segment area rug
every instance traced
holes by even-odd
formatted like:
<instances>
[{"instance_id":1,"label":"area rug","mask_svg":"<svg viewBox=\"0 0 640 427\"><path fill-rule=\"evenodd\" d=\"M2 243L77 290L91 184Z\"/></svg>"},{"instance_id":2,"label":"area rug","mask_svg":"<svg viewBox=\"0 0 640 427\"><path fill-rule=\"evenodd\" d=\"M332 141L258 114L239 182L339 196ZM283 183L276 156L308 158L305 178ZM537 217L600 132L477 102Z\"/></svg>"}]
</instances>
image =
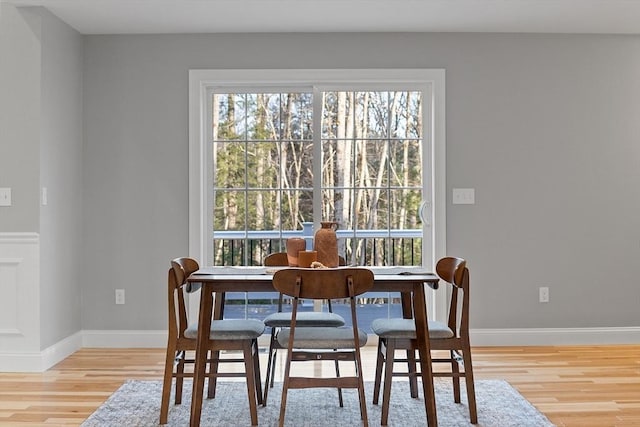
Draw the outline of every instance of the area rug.
<instances>
[{"instance_id":1,"label":"area rug","mask_svg":"<svg viewBox=\"0 0 640 427\"><path fill-rule=\"evenodd\" d=\"M128 380L95 412L80 427L149 427L158 425L162 385L160 381L146 381ZM344 390L344 408L338 407L336 389L303 389L289 391L285 425L298 427L351 426L362 425L359 412L357 390ZM553 427L552 423L506 382L501 380L476 380L476 393L478 416L478 427ZM219 382L215 399L204 399L201 421L201 427L214 426L234 427L251 426L245 382ZM427 425L423 397L414 399L409 396L408 383L404 381L393 382L389 414L389 426L415 427ZM435 386L438 423L439 427L453 427L470 426L466 395L462 394L462 404L453 403L451 380L437 379ZM258 406L259 426L278 426L281 384L276 384L269 394L269 403L266 407ZM190 384L187 384L181 405L174 405L172 396L167 427L189 426L190 404ZM381 406L371 404L373 383L365 383L368 416L370 426L380 426Z\"/></svg>"}]
</instances>

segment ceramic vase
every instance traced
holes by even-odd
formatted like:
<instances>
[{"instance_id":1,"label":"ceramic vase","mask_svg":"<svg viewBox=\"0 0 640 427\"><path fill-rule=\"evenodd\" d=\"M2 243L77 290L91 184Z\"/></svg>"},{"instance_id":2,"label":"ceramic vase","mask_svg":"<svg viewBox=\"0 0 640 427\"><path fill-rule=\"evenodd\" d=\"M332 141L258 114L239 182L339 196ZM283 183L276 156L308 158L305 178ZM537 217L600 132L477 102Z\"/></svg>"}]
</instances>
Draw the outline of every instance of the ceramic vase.
<instances>
[{"instance_id":1,"label":"ceramic vase","mask_svg":"<svg viewBox=\"0 0 640 427\"><path fill-rule=\"evenodd\" d=\"M315 251L311 251L303 250L298 253L298 266L304 268L309 268L313 262L317 261L317 252Z\"/></svg>"},{"instance_id":2,"label":"ceramic vase","mask_svg":"<svg viewBox=\"0 0 640 427\"><path fill-rule=\"evenodd\" d=\"M336 231L338 223L331 221L321 222L321 228L316 231L314 241L314 250L317 251L317 260L325 266L328 267L338 267L339 263L338 249L338 245Z\"/></svg>"},{"instance_id":3,"label":"ceramic vase","mask_svg":"<svg viewBox=\"0 0 640 427\"><path fill-rule=\"evenodd\" d=\"M298 266L298 255L300 251L304 251L306 246L305 239L301 238L290 238L286 240L287 258L289 266Z\"/></svg>"}]
</instances>

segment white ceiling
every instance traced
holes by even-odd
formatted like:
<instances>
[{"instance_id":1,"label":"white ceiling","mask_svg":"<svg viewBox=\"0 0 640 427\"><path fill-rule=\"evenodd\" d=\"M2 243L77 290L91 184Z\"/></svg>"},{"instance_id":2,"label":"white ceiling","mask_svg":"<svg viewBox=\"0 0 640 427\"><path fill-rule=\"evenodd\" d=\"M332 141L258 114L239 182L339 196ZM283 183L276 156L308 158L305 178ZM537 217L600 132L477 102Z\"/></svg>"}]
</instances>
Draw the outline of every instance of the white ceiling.
<instances>
[{"instance_id":1,"label":"white ceiling","mask_svg":"<svg viewBox=\"0 0 640 427\"><path fill-rule=\"evenodd\" d=\"M83 34L261 32L514 32L553 33L599 33L640 34L640 0L0 0L18 6L43 6Z\"/></svg>"}]
</instances>

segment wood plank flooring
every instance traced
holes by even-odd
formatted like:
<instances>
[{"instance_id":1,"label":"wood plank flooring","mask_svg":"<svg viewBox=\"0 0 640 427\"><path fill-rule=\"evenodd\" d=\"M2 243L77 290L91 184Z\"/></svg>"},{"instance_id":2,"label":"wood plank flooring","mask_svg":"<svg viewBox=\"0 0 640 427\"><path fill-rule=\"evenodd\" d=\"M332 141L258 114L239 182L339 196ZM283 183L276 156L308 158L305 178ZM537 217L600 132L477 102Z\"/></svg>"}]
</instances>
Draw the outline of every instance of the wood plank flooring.
<instances>
[{"instance_id":1,"label":"wood plank flooring","mask_svg":"<svg viewBox=\"0 0 640 427\"><path fill-rule=\"evenodd\" d=\"M622 346L505 347L473 347L474 368L477 379L506 379L534 405L559 427L619 427L640 426L640 345ZM161 379L164 361L164 349L88 349L82 349L44 373L37 374L15 373L0 373L0 426L22 427L39 426L78 426L96 409L127 379ZM366 378L372 379L375 365L375 347L366 347L363 353Z\"/></svg>"}]
</instances>

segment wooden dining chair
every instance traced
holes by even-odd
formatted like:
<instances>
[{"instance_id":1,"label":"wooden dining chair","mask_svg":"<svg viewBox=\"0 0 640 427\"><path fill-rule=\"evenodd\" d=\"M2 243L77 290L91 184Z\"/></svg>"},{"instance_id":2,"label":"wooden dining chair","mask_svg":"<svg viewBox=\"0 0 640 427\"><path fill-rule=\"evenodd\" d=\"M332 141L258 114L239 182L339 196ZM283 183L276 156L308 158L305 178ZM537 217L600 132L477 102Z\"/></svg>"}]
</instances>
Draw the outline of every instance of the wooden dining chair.
<instances>
[{"instance_id":1,"label":"wooden dining chair","mask_svg":"<svg viewBox=\"0 0 640 427\"><path fill-rule=\"evenodd\" d=\"M429 341L431 350L445 350L449 352L449 358L432 358L432 363L445 363L450 365L450 372L434 372L433 377L452 377L454 401L460 404L460 377L464 377L465 381L471 424L477 424L477 414L469 333L469 271L463 258L445 257L438 261L436 268L437 275L445 282L451 286L450 304L447 324L435 321L428 321ZM371 326L374 333L378 335L379 339L373 397L373 403L378 405L382 373L384 368L384 383L381 425L387 425L388 419L392 376L402 376L417 377L415 352L417 348L416 332L414 319L391 319L375 319ZM394 372L394 363L407 363L408 371ZM395 358L395 350L406 350L407 358ZM411 397L417 397L417 388L411 387ZM459 371L462 364L463 372Z\"/></svg>"},{"instance_id":2,"label":"wooden dining chair","mask_svg":"<svg viewBox=\"0 0 640 427\"><path fill-rule=\"evenodd\" d=\"M356 310L356 296L368 291L374 284L374 275L370 270L363 268L338 268L320 269L288 268L274 272L273 283L274 288L283 294L293 298L293 305L289 327L281 330L277 337L280 346L287 349L279 423L280 427L284 426L287 398L290 389L312 388L314 387L353 388L358 389L361 417L365 426L368 425L360 349L367 342L367 334L358 328ZM348 299L350 303L352 327L305 327L303 322L299 322L299 305L301 299ZM291 377L291 363L300 361L352 361L355 365L355 376L340 377L338 372L334 378L300 377Z\"/></svg>"},{"instance_id":3,"label":"wooden dining chair","mask_svg":"<svg viewBox=\"0 0 640 427\"><path fill-rule=\"evenodd\" d=\"M252 425L257 425L257 403L262 403L262 394L257 339L264 331L265 327L263 321L252 319L226 319L212 321L210 333L211 345L208 353L203 356L208 358L209 368L207 375L209 379L208 398L215 398L215 380L219 377L245 377L246 379L251 419ZM181 404L184 377L193 378L193 373L185 371L185 364L193 364L196 360L187 357L187 352L195 352L197 337L197 322L189 322L185 305L185 292L198 290L186 281L190 274L199 269L198 262L190 258L178 258L171 261L171 267L168 272L168 289L169 327L160 415L160 424L167 424L172 381L175 377L175 404ZM244 372L218 372L218 363L244 363ZM218 356L222 350L242 350L243 358L222 358Z\"/></svg>"},{"instance_id":4,"label":"wooden dining chair","mask_svg":"<svg viewBox=\"0 0 640 427\"><path fill-rule=\"evenodd\" d=\"M268 393L270 388L273 388L274 382L277 351L286 348L281 346L277 339L277 335L282 328L289 327L291 320L291 312L283 312L284 295L280 292L279 296L277 312L267 316L264 320L265 325L271 328L270 341L268 352L267 369L264 389L263 406L267 404ZM333 312L330 298L327 302L328 312L319 312L315 311L307 312L299 312L297 321L299 326L310 327L338 327L346 325L343 317ZM288 266L287 252L277 252L269 255L265 258L263 264L266 266ZM343 403L341 390L338 390L339 403L342 408ZM336 375L339 376L339 362L335 362Z\"/></svg>"}]
</instances>

